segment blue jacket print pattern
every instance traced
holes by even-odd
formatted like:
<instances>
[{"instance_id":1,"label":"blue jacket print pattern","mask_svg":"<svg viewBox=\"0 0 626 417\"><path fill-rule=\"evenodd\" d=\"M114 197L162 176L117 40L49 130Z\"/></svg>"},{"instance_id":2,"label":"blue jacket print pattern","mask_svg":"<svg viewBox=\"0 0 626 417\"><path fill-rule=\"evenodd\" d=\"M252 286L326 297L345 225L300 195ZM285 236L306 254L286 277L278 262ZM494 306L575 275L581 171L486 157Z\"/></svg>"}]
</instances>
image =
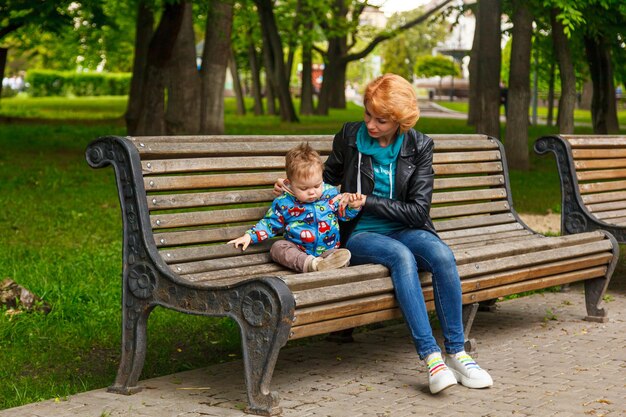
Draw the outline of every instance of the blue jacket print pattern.
<instances>
[{"instance_id":1,"label":"blue jacket print pattern","mask_svg":"<svg viewBox=\"0 0 626 417\"><path fill-rule=\"evenodd\" d=\"M296 244L306 253L317 257L329 249L338 248L340 244L339 225L338 220L345 221L352 220L361 210L346 207L345 215L339 215L339 193L334 186L324 183L321 199L311 203L303 203L287 192L274 199L264 218L246 232L252 237L252 243L258 243L282 233L284 238Z\"/></svg>"}]
</instances>

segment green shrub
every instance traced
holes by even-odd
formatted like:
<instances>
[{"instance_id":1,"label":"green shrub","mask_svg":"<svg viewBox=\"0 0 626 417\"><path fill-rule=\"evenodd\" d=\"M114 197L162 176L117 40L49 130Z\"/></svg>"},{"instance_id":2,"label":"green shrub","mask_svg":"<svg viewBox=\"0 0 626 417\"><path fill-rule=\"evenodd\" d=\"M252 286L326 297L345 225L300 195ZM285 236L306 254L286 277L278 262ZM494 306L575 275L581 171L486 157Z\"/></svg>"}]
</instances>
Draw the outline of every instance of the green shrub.
<instances>
[{"instance_id":1,"label":"green shrub","mask_svg":"<svg viewBox=\"0 0 626 417\"><path fill-rule=\"evenodd\" d=\"M124 95L128 94L130 87L131 73L79 73L67 71L39 70L32 70L27 73L26 80L29 86L28 91L32 97L55 96L85 96Z\"/></svg>"}]
</instances>

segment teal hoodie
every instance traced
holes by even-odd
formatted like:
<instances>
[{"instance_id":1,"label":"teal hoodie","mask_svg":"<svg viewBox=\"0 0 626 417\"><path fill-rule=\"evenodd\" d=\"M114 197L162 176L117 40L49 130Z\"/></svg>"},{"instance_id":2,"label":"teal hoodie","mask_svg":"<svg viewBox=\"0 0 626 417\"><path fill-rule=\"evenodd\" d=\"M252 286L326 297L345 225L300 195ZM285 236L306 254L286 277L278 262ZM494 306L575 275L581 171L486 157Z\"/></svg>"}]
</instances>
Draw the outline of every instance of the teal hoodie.
<instances>
[{"instance_id":1,"label":"teal hoodie","mask_svg":"<svg viewBox=\"0 0 626 417\"><path fill-rule=\"evenodd\" d=\"M374 175L374 186L373 195L384 198L395 199L393 195L395 180L396 162L400 152L405 135L401 133L388 147L382 147L379 143L377 139L371 137L368 133L364 122L357 133L357 148L360 154L364 154L372 157L372 164ZM367 231L387 234L405 228L404 224L387 219L383 219L364 212L356 226L353 234Z\"/></svg>"}]
</instances>

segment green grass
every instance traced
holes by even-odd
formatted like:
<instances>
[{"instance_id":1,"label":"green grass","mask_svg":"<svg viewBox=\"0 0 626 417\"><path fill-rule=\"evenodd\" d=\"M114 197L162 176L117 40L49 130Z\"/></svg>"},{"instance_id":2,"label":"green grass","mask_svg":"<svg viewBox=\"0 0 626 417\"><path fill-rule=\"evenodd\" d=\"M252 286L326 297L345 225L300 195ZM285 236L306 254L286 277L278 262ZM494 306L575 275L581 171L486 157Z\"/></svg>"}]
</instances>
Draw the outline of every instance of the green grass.
<instances>
[{"instance_id":1,"label":"green grass","mask_svg":"<svg viewBox=\"0 0 626 417\"><path fill-rule=\"evenodd\" d=\"M62 398L73 393L107 386L114 380L119 355L120 324L121 222L114 175L111 169L91 170L84 160L84 149L91 140L105 134L125 134L121 118L125 108L125 97L50 99L0 99L0 115L52 119L82 119L82 123L14 123L0 126L0 216L0 278L10 277L45 299L53 308L49 315L27 313L11 317L0 311L0 394L0 409L55 397ZM190 316L156 308L150 319L147 357L141 379L200 367L240 356L238 327L230 320ZM226 109L226 134L333 134L346 121L362 118L362 109L352 104L345 110L333 110L329 117L305 116L299 124L282 123L277 116L235 116L233 101L228 99ZM511 172L511 183L516 207L523 212L543 213L548 209L559 212L560 199L558 178L552 157L538 158L531 152L532 172ZM463 120L442 119L421 119L416 127L427 133L473 133ZM555 128L531 127L529 148L536 137L555 132ZM94 125L92 120L113 119L109 124L101 121Z\"/></svg>"}]
</instances>

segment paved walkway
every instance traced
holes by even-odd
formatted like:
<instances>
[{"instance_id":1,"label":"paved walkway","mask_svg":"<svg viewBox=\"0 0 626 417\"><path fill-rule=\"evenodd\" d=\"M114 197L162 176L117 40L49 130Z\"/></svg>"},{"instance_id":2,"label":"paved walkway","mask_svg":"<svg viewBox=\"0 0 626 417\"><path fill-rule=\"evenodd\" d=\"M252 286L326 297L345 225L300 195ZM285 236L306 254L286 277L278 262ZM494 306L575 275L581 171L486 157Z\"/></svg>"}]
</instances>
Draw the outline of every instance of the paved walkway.
<instances>
[{"instance_id":1,"label":"paved walkway","mask_svg":"<svg viewBox=\"0 0 626 417\"><path fill-rule=\"evenodd\" d=\"M605 301L611 320L603 324L581 321L584 314L584 296L580 285L573 286L570 292L538 294L499 303L496 313L479 312L471 335L478 340L478 352L474 355L482 366L490 370L496 384L489 390L471 390L459 385L434 397L428 392L426 368L418 361L403 324L357 334L355 343L340 345L328 342L319 342L282 350L271 387L281 394L284 417L353 417L456 416L523 417L626 416L626 277L615 277ZM0 417L119 417L158 417L244 416L245 395L241 361L143 381L143 392L128 397L107 393L104 389L78 394L60 402L48 401L0 411Z\"/></svg>"}]
</instances>

